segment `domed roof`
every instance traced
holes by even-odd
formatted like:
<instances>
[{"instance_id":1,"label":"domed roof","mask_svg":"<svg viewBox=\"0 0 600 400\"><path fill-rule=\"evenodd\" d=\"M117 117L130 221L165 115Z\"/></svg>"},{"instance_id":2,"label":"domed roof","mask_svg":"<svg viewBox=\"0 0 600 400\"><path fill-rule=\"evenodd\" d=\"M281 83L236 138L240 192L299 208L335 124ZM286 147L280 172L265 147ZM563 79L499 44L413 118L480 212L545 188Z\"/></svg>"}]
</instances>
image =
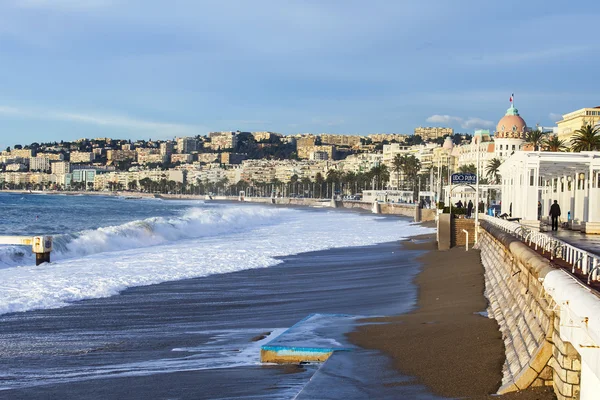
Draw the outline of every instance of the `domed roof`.
<instances>
[{"instance_id":1,"label":"domed roof","mask_svg":"<svg viewBox=\"0 0 600 400\"><path fill-rule=\"evenodd\" d=\"M517 109L512 104L506 114L499 122L496 129L496 138L523 138L527 128L526 122L520 116Z\"/></svg>"}]
</instances>

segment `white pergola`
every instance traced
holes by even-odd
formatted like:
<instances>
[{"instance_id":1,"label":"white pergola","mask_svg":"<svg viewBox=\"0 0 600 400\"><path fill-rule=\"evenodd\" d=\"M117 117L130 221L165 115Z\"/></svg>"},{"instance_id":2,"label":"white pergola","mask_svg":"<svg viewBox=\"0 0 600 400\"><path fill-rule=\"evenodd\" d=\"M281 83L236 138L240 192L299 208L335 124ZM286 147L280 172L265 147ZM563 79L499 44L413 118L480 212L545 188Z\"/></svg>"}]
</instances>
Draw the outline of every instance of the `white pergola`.
<instances>
[{"instance_id":1,"label":"white pergola","mask_svg":"<svg viewBox=\"0 0 600 400\"><path fill-rule=\"evenodd\" d=\"M600 205L598 201L600 197L600 152L561 153L557 152L531 152L517 151L500 166L499 170L502 180L502 212L522 219L521 223L532 226L539 226L538 215L538 200L542 205L542 217L548 216L550 206L556 199L561 207L561 217L563 221L567 221L569 214L571 228L588 233L600 233Z\"/></svg>"}]
</instances>

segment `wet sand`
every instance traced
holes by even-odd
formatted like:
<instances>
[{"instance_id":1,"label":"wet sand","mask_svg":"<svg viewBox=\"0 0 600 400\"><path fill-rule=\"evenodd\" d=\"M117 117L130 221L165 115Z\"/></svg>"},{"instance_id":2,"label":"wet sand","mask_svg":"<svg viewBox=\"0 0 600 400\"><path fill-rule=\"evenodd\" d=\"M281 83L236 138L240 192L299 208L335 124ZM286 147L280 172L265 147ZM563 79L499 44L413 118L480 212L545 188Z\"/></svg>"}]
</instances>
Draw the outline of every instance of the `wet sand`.
<instances>
[{"instance_id":1,"label":"wet sand","mask_svg":"<svg viewBox=\"0 0 600 400\"><path fill-rule=\"evenodd\" d=\"M423 270L414 280L419 289L417 309L408 314L367 320L378 324L364 324L348 335L350 341L364 348L379 350L392 358L394 367L403 374L413 376L439 396L477 399L556 399L551 388L533 389L501 396L494 395L501 384L503 363L505 358L503 341L496 321L477 314L486 310L487 302L483 294L484 288L483 270L477 249L466 252L464 248L455 248L448 251L436 250L435 235L416 237L402 244L408 250L430 250L419 259L423 264Z\"/></svg>"}]
</instances>

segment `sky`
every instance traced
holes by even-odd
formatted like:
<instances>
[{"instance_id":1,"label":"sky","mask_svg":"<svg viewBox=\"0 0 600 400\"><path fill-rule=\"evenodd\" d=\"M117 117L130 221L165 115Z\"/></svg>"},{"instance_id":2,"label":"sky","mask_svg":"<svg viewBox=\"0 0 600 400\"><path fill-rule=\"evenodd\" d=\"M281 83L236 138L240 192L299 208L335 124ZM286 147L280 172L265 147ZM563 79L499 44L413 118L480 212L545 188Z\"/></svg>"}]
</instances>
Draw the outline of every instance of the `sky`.
<instances>
[{"instance_id":1,"label":"sky","mask_svg":"<svg viewBox=\"0 0 600 400\"><path fill-rule=\"evenodd\" d=\"M460 133L494 127L510 105L509 96L515 93L515 104L528 125L554 126L561 115L579 108L600 105L598 70L600 50L596 27L600 18L600 1L515 0L493 1L451 0L95 0L0 0L0 148L21 144L99 137L131 139L164 139L202 134L217 130L268 131L290 134L309 132L354 134L387 133L412 133L416 126L450 126Z\"/></svg>"}]
</instances>

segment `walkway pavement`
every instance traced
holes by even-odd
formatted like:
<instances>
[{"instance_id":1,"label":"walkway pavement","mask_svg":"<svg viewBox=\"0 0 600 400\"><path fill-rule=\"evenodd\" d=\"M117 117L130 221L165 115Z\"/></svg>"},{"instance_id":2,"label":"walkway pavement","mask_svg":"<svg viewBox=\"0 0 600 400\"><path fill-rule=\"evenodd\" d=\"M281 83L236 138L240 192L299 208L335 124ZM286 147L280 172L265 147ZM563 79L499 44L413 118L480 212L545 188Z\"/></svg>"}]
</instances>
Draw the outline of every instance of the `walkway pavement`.
<instances>
[{"instance_id":1,"label":"walkway pavement","mask_svg":"<svg viewBox=\"0 0 600 400\"><path fill-rule=\"evenodd\" d=\"M550 234L561 240L581 249L585 250L596 255L600 255L600 235L587 234L575 231L560 228L557 232L548 231L547 234Z\"/></svg>"}]
</instances>

